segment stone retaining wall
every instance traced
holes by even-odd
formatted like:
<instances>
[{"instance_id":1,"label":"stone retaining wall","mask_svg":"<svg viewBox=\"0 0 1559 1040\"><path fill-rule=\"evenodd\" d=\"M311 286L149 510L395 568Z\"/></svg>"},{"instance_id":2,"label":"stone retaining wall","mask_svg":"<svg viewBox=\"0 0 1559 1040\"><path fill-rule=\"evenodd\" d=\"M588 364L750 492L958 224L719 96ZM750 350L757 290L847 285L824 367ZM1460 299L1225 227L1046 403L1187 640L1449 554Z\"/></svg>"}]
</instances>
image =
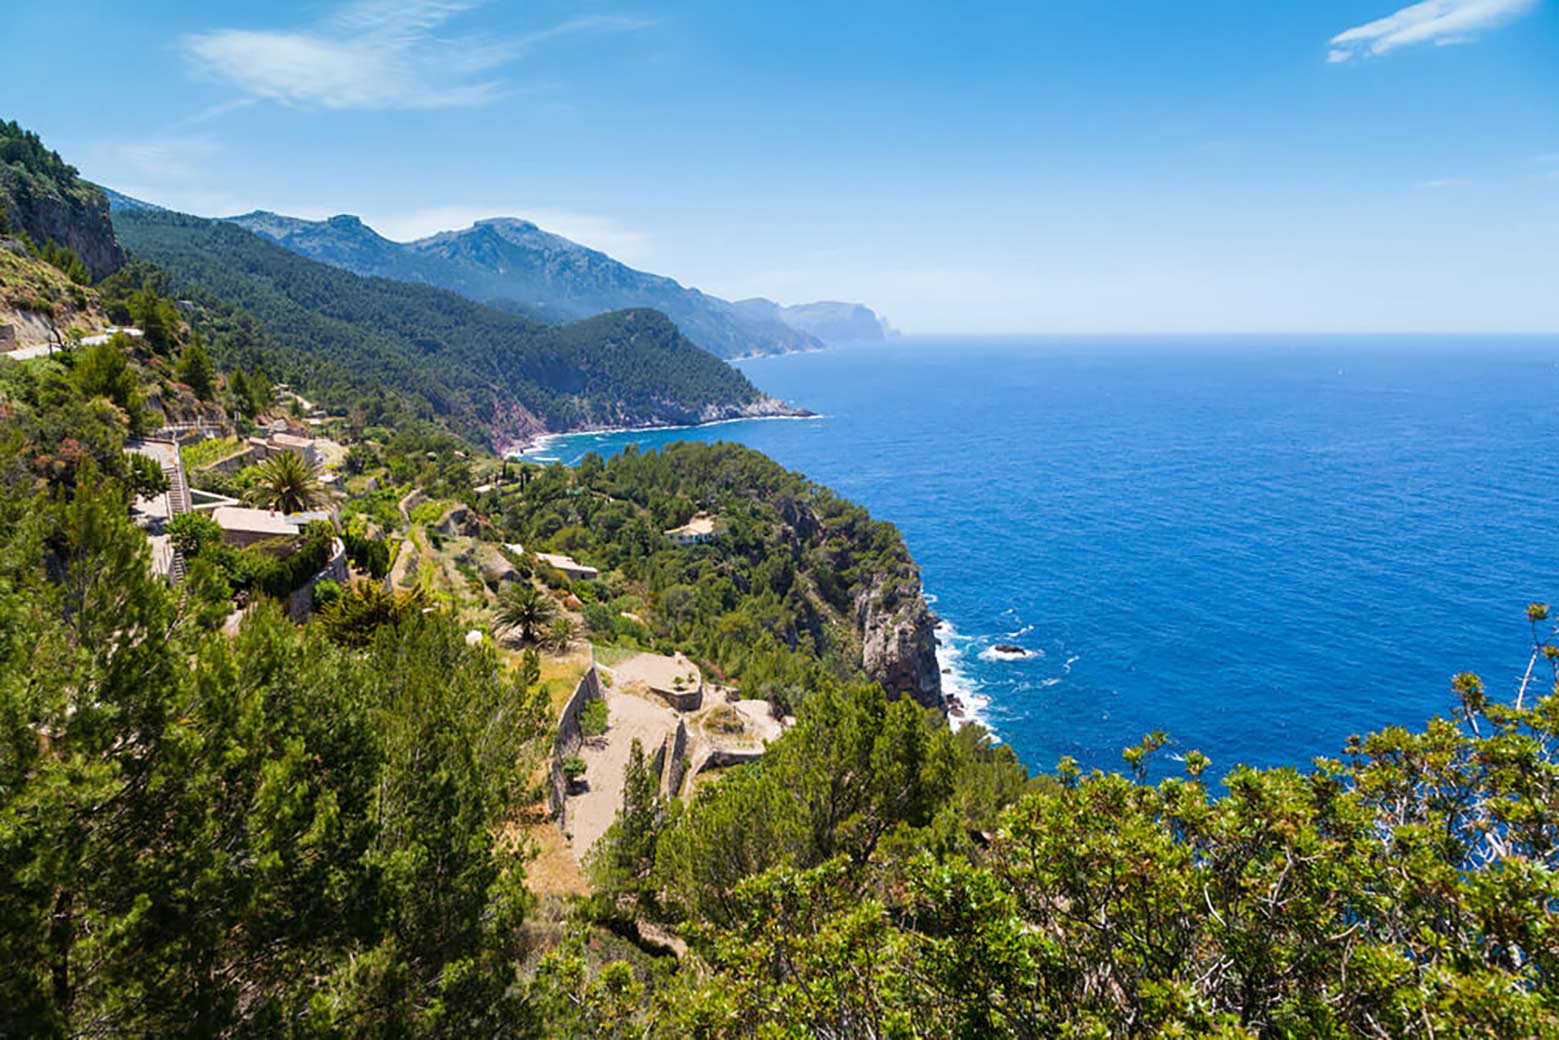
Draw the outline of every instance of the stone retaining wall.
<instances>
[{"instance_id":1,"label":"stone retaining wall","mask_svg":"<svg viewBox=\"0 0 1559 1040\"><path fill-rule=\"evenodd\" d=\"M687 748L688 744L688 732L684 721L679 719L675 730L667 737L666 760L664 770L660 773L662 781L662 793L667 796L675 797L680 795L682 784L686 776L688 764Z\"/></svg>"},{"instance_id":2,"label":"stone retaining wall","mask_svg":"<svg viewBox=\"0 0 1559 1040\"><path fill-rule=\"evenodd\" d=\"M288 605L289 615L294 622L299 623L305 622L313 611L313 596L315 584L323 580L332 580L345 588L349 582L345 545L341 539L337 538L332 541L332 553L325 567L300 588L294 591L289 598Z\"/></svg>"},{"instance_id":3,"label":"stone retaining wall","mask_svg":"<svg viewBox=\"0 0 1559 1040\"><path fill-rule=\"evenodd\" d=\"M584 706L593 700L603 699L604 693L596 668L593 663L580 680L560 713L550 769L549 806L560 827L565 825L565 806L569 782L563 770L563 760L578 753L583 743L581 716Z\"/></svg>"}]
</instances>

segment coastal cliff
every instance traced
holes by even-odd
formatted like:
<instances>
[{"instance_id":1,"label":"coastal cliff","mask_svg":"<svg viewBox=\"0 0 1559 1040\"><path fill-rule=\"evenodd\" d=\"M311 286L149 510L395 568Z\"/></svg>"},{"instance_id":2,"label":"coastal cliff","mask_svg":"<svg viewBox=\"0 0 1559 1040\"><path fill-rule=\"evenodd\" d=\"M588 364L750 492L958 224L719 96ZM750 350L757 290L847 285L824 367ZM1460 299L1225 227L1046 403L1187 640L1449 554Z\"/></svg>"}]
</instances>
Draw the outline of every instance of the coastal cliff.
<instances>
[{"instance_id":1,"label":"coastal cliff","mask_svg":"<svg viewBox=\"0 0 1559 1040\"><path fill-rule=\"evenodd\" d=\"M941 686L940 670L936 656L935 619L920 589L918 571L911 566L895 572L877 575L855 595L854 625L861 639L862 665L867 675L892 695L907 696L923 706L946 710L947 704Z\"/></svg>"},{"instance_id":2,"label":"coastal cliff","mask_svg":"<svg viewBox=\"0 0 1559 1040\"><path fill-rule=\"evenodd\" d=\"M837 301L824 301L788 306L761 297L738 301L734 306L751 317L760 317L783 324L815 337L826 344L849 342L880 341L896 333L885 318L863 304Z\"/></svg>"}]
</instances>

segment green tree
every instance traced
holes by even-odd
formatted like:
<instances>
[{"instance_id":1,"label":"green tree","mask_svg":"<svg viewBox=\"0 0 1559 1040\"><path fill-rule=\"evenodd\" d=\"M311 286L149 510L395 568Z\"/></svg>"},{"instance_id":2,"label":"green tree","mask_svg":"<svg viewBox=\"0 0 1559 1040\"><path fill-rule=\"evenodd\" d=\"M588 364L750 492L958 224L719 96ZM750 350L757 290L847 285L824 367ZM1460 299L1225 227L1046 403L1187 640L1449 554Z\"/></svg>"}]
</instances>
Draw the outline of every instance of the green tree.
<instances>
[{"instance_id":1,"label":"green tree","mask_svg":"<svg viewBox=\"0 0 1559 1040\"><path fill-rule=\"evenodd\" d=\"M192 335L181 353L176 368L177 377L194 391L197 397L202 400L209 400L214 389L215 367L198 333Z\"/></svg>"},{"instance_id":2,"label":"green tree","mask_svg":"<svg viewBox=\"0 0 1559 1040\"><path fill-rule=\"evenodd\" d=\"M654 913L658 907L658 885L654 876L658 839L668 824L670 804L660 796L660 776L652 767L637 737L631 743L620 808L612 825L592 849L587 868L600 897L598 910L608 916L631 915L636 909Z\"/></svg>"},{"instance_id":3,"label":"green tree","mask_svg":"<svg viewBox=\"0 0 1559 1040\"><path fill-rule=\"evenodd\" d=\"M128 301L130 315L136 326L141 329L145 341L159 351L165 350L173 344L181 321L177 308L168 300L160 296L150 284L146 283Z\"/></svg>"},{"instance_id":4,"label":"green tree","mask_svg":"<svg viewBox=\"0 0 1559 1040\"><path fill-rule=\"evenodd\" d=\"M209 546L223 544L223 533L221 527L209 514L201 512L187 512L172 518L165 523L164 529L177 549L187 557L199 556Z\"/></svg>"},{"instance_id":5,"label":"green tree","mask_svg":"<svg viewBox=\"0 0 1559 1040\"><path fill-rule=\"evenodd\" d=\"M133 493L139 497L150 498L166 493L170 486L170 480L167 474L155 460L139 453L126 453L127 481Z\"/></svg>"},{"instance_id":6,"label":"green tree","mask_svg":"<svg viewBox=\"0 0 1559 1040\"><path fill-rule=\"evenodd\" d=\"M370 644L381 628L394 628L420 613L433 604L421 585L398 591L387 591L379 581L358 581L346 590L341 598L324 606L317 617L320 627L332 641L343 646L360 648Z\"/></svg>"},{"instance_id":7,"label":"green tree","mask_svg":"<svg viewBox=\"0 0 1559 1040\"><path fill-rule=\"evenodd\" d=\"M516 632L522 641L528 643L534 642L538 632L557 615L557 607L549 597L529 584L514 583L505 587L499 598L495 613L497 624L502 629Z\"/></svg>"},{"instance_id":8,"label":"green tree","mask_svg":"<svg viewBox=\"0 0 1559 1040\"><path fill-rule=\"evenodd\" d=\"M106 342L92 345L77 355L73 371L76 383L84 397L102 396L125 412L131 432L139 432L143 422L143 398L138 379L127 354L128 341L124 337L116 336Z\"/></svg>"},{"instance_id":9,"label":"green tree","mask_svg":"<svg viewBox=\"0 0 1559 1040\"><path fill-rule=\"evenodd\" d=\"M552 620L546 631L545 640L547 647L555 653L563 654L568 652L576 637L576 626L573 620L567 617L558 617Z\"/></svg>"},{"instance_id":10,"label":"green tree","mask_svg":"<svg viewBox=\"0 0 1559 1040\"><path fill-rule=\"evenodd\" d=\"M249 500L263 508L275 510L288 514L314 509L326 501L327 495L319 480L318 470L297 452L285 451L273 455L256 466L255 482L248 495Z\"/></svg>"}]
</instances>

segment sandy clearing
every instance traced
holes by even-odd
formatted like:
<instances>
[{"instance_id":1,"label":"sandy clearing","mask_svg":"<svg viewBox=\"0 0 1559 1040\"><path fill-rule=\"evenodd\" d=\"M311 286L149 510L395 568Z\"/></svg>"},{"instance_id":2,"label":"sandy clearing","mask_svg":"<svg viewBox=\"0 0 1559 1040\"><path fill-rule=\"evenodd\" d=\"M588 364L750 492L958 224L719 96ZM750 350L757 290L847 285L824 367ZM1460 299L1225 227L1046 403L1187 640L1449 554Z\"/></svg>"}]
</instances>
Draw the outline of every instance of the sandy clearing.
<instances>
[{"instance_id":1,"label":"sandy clearing","mask_svg":"<svg viewBox=\"0 0 1559 1040\"><path fill-rule=\"evenodd\" d=\"M606 697L609 713L609 728L604 738L587 742L580 752L587 767L581 791L568 797L565 807L569 845L582 863L587 852L611 825L620 806L632 741L638 738L647 756L652 756L677 724L677 714L668 707L619 689L607 689Z\"/></svg>"}]
</instances>

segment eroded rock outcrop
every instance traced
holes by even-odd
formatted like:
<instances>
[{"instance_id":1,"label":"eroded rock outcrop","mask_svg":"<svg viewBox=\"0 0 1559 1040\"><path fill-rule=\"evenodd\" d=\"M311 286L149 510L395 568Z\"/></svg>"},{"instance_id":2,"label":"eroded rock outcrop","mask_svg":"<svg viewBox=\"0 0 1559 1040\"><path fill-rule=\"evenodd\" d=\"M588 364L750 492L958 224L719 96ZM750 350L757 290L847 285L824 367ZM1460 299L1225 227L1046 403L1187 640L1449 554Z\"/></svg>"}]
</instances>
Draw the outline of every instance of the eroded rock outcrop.
<instances>
[{"instance_id":1,"label":"eroded rock outcrop","mask_svg":"<svg viewBox=\"0 0 1559 1040\"><path fill-rule=\"evenodd\" d=\"M862 664L868 676L879 683L892 695L908 696L923 706L946 710L947 706L941 686L940 670L935 653L935 619L920 589L918 572L909 567L908 572L881 575L856 595L854 622L862 640Z\"/></svg>"},{"instance_id":2,"label":"eroded rock outcrop","mask_svg":"<svg viewBox=\"0 0 1559 1040\"><path fill-rule=\"evenodd\" d=\"M76 169L63 161L57 153L44 147L38 136L11 122L0 121L0 208L5 209L12 232L25 231L40 248L51 240L72 250L96 279L115 271L124 260L109 217L109 203L101 190L80 178Z\"/></svg>"}]
</instances>

